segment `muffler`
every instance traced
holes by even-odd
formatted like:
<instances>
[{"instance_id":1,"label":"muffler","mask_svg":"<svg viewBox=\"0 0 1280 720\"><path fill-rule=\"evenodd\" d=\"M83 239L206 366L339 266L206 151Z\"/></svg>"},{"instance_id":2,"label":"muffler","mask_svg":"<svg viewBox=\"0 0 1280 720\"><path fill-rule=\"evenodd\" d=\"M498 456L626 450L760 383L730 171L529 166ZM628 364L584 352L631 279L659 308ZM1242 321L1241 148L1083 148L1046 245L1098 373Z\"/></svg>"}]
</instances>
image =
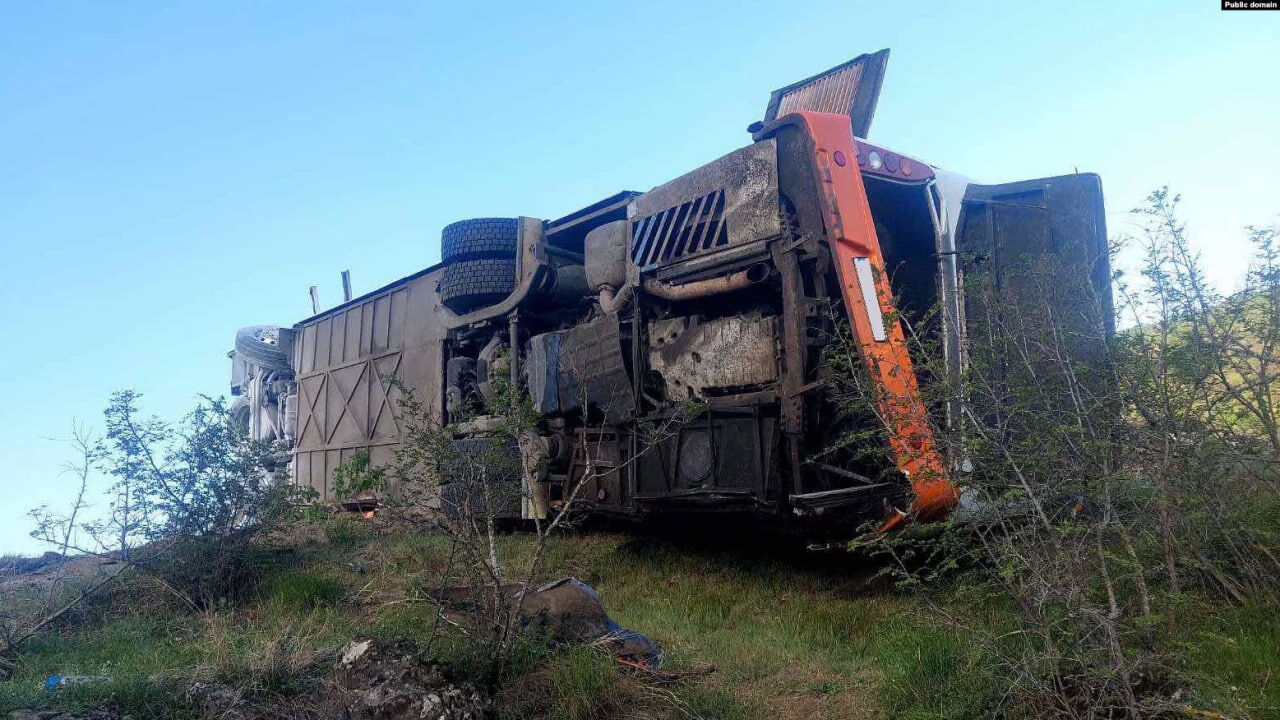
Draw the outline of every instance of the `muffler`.
<instances>
[{"instance_id":1,"label":"muffler","mask_svg":"<svg viewBox=\"0 0 1280 720\"><path fill-rule=\"evenodd\" d=\"M682 301L740 290L767 279L772 271L767 263L761 262L752 265L745 269L725 276L706 279L683 284L671 284L652 278L644 280L644 290L650 294L671 301Z\"/></svg>"}]
</instances>

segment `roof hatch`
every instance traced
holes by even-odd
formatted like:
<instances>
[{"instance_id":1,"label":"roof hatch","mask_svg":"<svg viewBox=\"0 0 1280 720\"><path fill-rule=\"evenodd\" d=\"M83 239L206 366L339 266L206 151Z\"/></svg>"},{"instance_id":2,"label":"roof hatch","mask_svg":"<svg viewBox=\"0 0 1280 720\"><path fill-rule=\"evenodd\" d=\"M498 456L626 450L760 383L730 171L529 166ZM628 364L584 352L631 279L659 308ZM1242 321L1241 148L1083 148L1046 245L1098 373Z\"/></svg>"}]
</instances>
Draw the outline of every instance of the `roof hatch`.
<instances>
[{"instance_id":1,"label":"roof hatch","mask_svg":"<svg viewBox=\"0 0 1280 720\"><path fill-rule=\"evenodd\" d=\"M764 119L765 124L791 112L810 111L846 115L850 117L854 137L866 138L877 102L889 54L888 48L874 53L864 54L821 73L774 91L771 95Z\"/></svg>"}]
</instances>

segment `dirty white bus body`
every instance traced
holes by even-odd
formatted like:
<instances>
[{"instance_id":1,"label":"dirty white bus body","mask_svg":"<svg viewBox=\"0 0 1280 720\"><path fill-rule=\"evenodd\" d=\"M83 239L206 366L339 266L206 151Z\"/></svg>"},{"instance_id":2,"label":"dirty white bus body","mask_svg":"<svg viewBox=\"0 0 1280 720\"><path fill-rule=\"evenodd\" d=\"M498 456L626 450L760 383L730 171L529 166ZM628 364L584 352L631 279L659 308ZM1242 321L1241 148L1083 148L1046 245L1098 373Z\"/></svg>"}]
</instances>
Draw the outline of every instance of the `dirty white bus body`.
<instances>
[{"instance_id":1,"label":"dirty white bus body","mask_svg":"<svg viewBox=\"0 0 1280 720\"><path fill-rule=\"evenodd\" d=\"M334 471L358 452L375 464L390 463L404 434L395 377L442 422L495 412L491 381L499 374L514 381L538 410L539 473L518 491L540 499L517 514L537 513L585 478L582 456L587 441L617 469L592 475L582 499L592 513L638 517L659 513L745 513L836 535L864 521L943 516L955 503L965 458L947 455L933 429L956 424L955 408L927 408L900 317L921 319L911 330L941 349L948 373L965 369L967 335L985 315L983 302L1022 308L1044 300L1020 270L1050 258L1057 269L1054 303L1066 309L1081 359L1088 359L1110 330L1110 294L1100 180L1085 173L986 186L864 140L888 51L864 56L774 93L763 121L751 125L752 143L644 193L621 192L551 221L525 217L465 219L443 229L442 262L279 331L271 353L250 337L237 337L235 391L248 399L250 432L290 443L294 480L333 500ZM876 413L889 428L883 461L827 451L838 432L824 353L837 322L846 323L877 386ZM643 453L636 428L680 412L691 400L705 411ZM458 441L482 445L487 437L477 430ZM843 309L843 319L819 311L828 304Z\"/></svg>"}]
</instances>

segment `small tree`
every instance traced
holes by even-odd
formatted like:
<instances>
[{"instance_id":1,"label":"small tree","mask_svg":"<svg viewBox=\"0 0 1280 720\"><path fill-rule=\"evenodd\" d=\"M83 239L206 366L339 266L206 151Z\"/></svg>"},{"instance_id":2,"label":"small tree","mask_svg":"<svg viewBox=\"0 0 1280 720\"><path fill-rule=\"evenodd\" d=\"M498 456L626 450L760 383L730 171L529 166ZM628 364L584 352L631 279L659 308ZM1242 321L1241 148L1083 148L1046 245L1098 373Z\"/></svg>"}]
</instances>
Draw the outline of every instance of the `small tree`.
<instances>
[{"instance_id":1,"label":"small tree","mask_svg":"<svg viewBox=\"0 0 1280 720\"><path fill-rule=\"evenodd\" d=\"M489 416L454 416L448 424L440 424L432 411L401 382L391 379L401 391L400 410L406 433L394 463L375 479L368 470L355 474L361 487L371 481L385 490L395 484L389 503L431 509L435 525L450 541L449 563L433 601L438 605L434 636L448 624L480 656L486 675L493 681L502 675L516 642L524 600L538 578L548 541L556 533L573 526L582 515L583 490L613 472L623 473L700 411L696 405L683 406L665 418L629 428L638 435L638 453L619 462L605 462L604 436L593 425L610 410L587 392L595 379L590 370L569 366L562 369L573 379L587 426L580 443L579 468L560 489L560 496L552 501L538 487L545 487L546 456L541 433L543 420L520 389L503 378L491 380L493 394L488 403ZM522 516L522 505L531 510L529 541L503 544L500 540L500 525ZM445 616L445 607L465 608L466 623L452 623Z\"/></svg>"},{"instance_id":2,"label":"small tree","mask_svg":"<svg viewBox=\"0 0 1280 720\"><path fill-rule=\"evenodd\" d=\"M1274 440L1280 320L1275 228L1249 228L1255 252L1244 290L1227 298L1212 290L1176 216L1177 197L1161 188L1135 214L1141 221L1142 273L1136 284L1116 274L1122 331L1108 339L1102 302L1071 306L1090 318L1064 317L1053 299L1065 291L1087 297L1088 287L1065 288L1080 272L1055 266L1053 258L1019 265L1017 282L1001 296L979 277L966 279L969 367L957 376L920 337L912 337L918 372L935 380L925 391L937 419L958 408L962 422L933 428L943 445L972 461L976 471L964 477L966 497L937 544L914 533L882 538L872 545L901 560L905 551L946 557L947 567L976 567L1018 610L1019 631L991 638L985 648L1012 672L1006 701L1059 717L1151 717L1174 710L1170 695L1177 682L1162 651L1160 627L1172 628L1180 598L1193 589L1241 602L1251 593L1275 593L1280 585L1275 538L1249 517L1259 501L1273 509L1280 451ZM874 397L853 345L837 346L847 411L866 415ZM916 583L923 578L906 562L894 566Z\"/></svg>"},{"instance_id":3,"label":"small tree","mask_svg":"<svg viewBox=\"0 0 1280 720\"><path fill-rule=\"evenodd\" d=\"M140 412L138 393L126 390L114 394L104 414L106 431L102 440L77 435L82 461L75 466L84 486L99 473L111 481L103 493L107 504L101 513L86 513L86 492L82 492L69 513L58 513L44 506L31 513L37 524L32 536L62 549L116 560L159 583L194 609L241 596L253 587L255 553L248 542L250 534L282 507L299 498L299 489L282 481L278 447L249 439L232 424L223 399L202 397L196 407L176 424Z\"/></svg>"}]
</instances>

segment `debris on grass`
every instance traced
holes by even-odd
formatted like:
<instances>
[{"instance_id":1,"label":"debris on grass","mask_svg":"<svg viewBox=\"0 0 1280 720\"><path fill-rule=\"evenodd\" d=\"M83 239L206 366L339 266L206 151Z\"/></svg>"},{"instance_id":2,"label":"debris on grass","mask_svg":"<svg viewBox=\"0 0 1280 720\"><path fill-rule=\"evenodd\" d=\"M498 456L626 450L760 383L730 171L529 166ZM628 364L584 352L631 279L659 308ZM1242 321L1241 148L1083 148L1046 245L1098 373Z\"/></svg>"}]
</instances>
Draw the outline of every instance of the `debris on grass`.
<instances>
[{"instance_id":1,"label":"debris on grass","mask_svg":"<svg viewBox=\"0 0 1280 720\"><path fill-rule=\"evenodd\" d=\"M446 678L438 665L424 660L415 645L406 641L391 643L364 641L350 644L343 652L333 683L348 717L354 720L390 718L438 718L442 720L479 720L484 717L489 703L474 684L454 683Z\"/></svg>"},{"instance_id":2,"label":"debris on grass","mask_svg":"<svg viewBox=\"0 0 1280 720\"><path fill-rule=\"evenodd\" d=\"M521 610L521 622L525 629L543 633L555 644L586 644L604 649L625 664L656 671L661 665L663 656L661 648L654 640L638 632L623 628L606 614L596 589L572 577L568 577L542 586L525 596Z\"/></svg>"},{"instance_id":3,"label":"debris on grass","mask_svg":"<svg viewBox=\"0 0 1280 720\"><path fill-rule=\"evenodd\" d=\"M92 707L83 709L71 710L16 710L8 714L6 720L132 720L131 716L121 714L117 711L108 708L98 707Z\"/></svg>"},{"instance_id":4,"label":"debris on grass","mask_svg":"<svg viewBox=\"0 0 1280 720\"><path fill-rule=\"evenodd\" d=\"M656 671L661 665L663 654L659 645L646 635L623 627L611 619L604 610L597 590L572 576L546 584L525 593L522 602L519 598L524 583L509 583L500 587L500 595L514 604L520 602L519 613L521 629L530 633L539 633L554 647L582 645L604 650L625 665ZM441 605L452 610L474 610L480 602L485 601L485 593L470 585L458 585L436 589L432 594Z\"/></svg>"}]
</instances>

